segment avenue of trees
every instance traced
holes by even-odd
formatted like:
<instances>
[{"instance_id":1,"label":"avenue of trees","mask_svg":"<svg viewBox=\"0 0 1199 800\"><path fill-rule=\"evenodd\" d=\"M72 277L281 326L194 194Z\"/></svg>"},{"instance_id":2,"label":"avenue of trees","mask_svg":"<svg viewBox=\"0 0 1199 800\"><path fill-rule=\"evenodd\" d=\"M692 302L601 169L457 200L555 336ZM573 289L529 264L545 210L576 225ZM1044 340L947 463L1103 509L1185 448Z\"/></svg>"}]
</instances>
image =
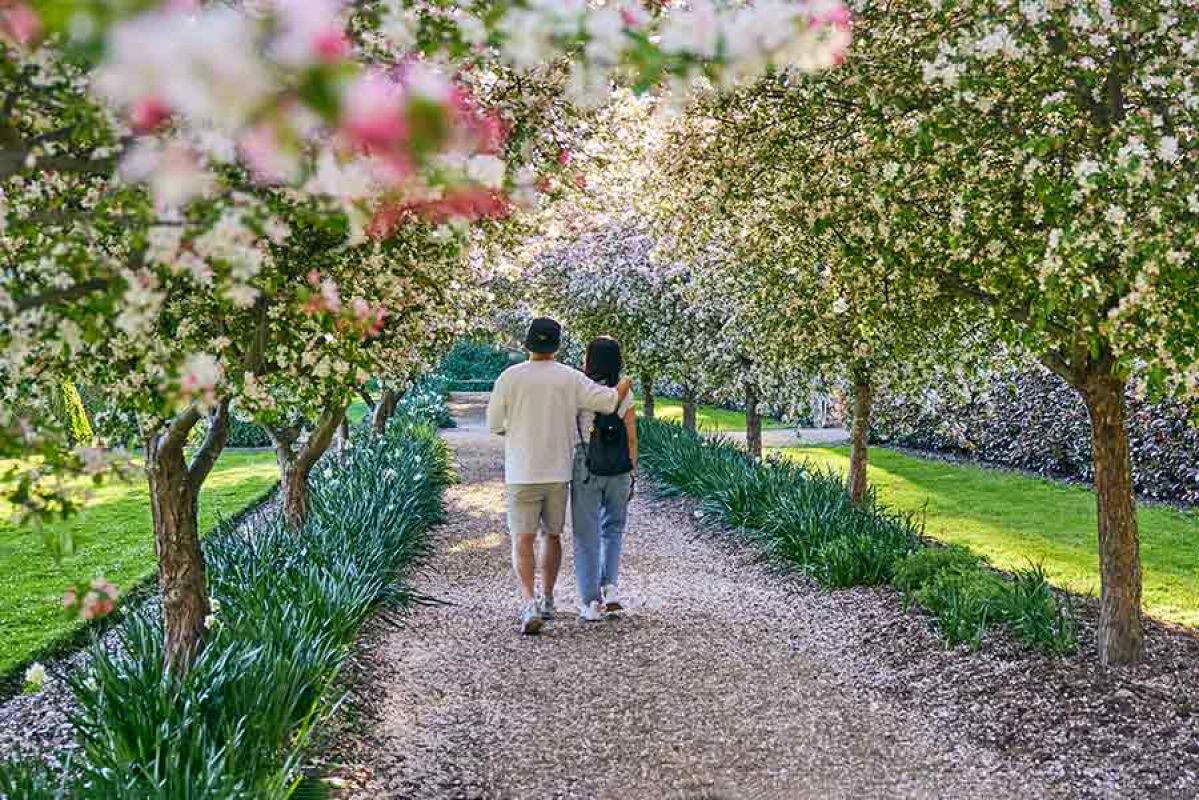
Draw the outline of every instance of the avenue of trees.
<instances>
[{"instance_id":1,"label":"avenue of trees","mask_svg":"<svg viewBox=\"0 0 1199 800\"><path fill-rule=\"evenodd\" d=\"M1134 4L915 0L898 4L852 3L854 44L838 68L806 76L774 74L732 91L700 95L685 106L629 100L631 111L611 112L597 127L608 144L593 148L585 198L568 203L563 214L582 220L571 244L552 239L542 259L552 266L566 252L617 287L595 299L550 271L554 307L586 328L604 329L621 309L651 309L671 296L687 298L673 318L690 321L716 317L729 330L681 331L674 367L710 396L745 378L721 368L731 361L768 377L824 376L841 384L852 401L853 445L848 489L856 499L865 490L866 442L872 401L881 387L973 378L1004 353L1026 353L1062 377L1082 397L1091 419L1101 580L1099 657L1105 665L1133 664L1143 656L1139 543L1124 399L1131 381L1153 396L1195 397L1199 392L1199 267L1195 256L1199 234L1199 8L1169 0ZM611 327L615 334L657 342L653 316L649 326ZM683 269L690 286L682 295L662 277ZM627 257L630 236L652 239ZM639 128L652 133L629 146Z\"/></svg>"},{"instance_id":2,"label":"avenue of trees","mask_svg":"<svg viewBox=\"0 0 1199 800\"><path fill-rule=\"evenodd\" d=\"M70 513L78 502L71 478L127 471L130 457L91 441L63 401L80 384L138 420L159 558L167 664L184 672L203 644L208 601L197 523L198 493L226 444L231 413L251 417L269 430L280 468L284 516L295 527L306 519L308 474L343 429L347 404L372 386L373 429L382 430L399 394L463 332L494 311L494 253L503 249L528 272L508 285L569 321L581 337L607 332L623 339L651 409L654 381L682 386L690 426L699 396L745 404L751 451L759 455L761 398L801 407L814 380L841 384L852 401L851 497L865 497L871 405L881 390L951 377L967 382L1003 350L1033 356L1077 390L1091 417L1101 573L1100 660L1113 666L1141 659L1140 558L1123 397L1131 381L1155 396L1199 394L1199 146L1199 8L1181 0L1136 3L970 0L891 3L771 0L748 4L559 0L290 0L268 5L0 1L0 457L12 459L5 491L30 518Z\"/></svg>"},{"instance_id":3,"label":"avenue of trees","mask_svg":"<svg viewBox=\"0 0 1199 800\"><path fill-rule=\"evenodd\" d=\"M383 427L397 395L467 324L483 294L472 249L557 183L562 141L571 134L574 110L604 99L614 78L645 88L703 77L732 87L777 67L796 73L833 66L849 42L848 16L838 3L778 2L727 10L703 2L664 13L660 3L495 2L287 0L276 4L126 4L5 0L0 11L0 457L15 459L5 477L8 496L30 517L68 514L78 502L70 477L125 471L130 458L97 442L72 442L62 414L43 413L67 381L86 386L138 421L158 554L166 666L183 674L203 646L209 603L197 525L198 493L224 448L233 411L251 416L270 431L280 466L285 517L300 526L307 511L307 476L342 426L346 405L371 377L379 383L373 427Z\"/></svg>"}]
</instances>

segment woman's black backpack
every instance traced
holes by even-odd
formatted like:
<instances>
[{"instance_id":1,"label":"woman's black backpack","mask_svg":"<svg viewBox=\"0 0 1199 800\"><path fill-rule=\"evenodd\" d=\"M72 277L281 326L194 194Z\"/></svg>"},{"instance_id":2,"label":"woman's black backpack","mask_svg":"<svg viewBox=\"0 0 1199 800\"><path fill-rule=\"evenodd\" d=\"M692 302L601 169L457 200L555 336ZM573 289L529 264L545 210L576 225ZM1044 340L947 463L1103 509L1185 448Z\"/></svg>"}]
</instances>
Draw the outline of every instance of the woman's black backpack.
<instances>
[{"instance_id":1,"label":"woman's black backpack","mask_svg":"<svg viewBox=\"0 0 1199 800\"><path fill-rule=\"evenodd\" d=\"M597 414L587 450L587 465L590 473L599 476L611 476L627 474L633 470L628 436L624 420L618 413L611 414Z\"/></svg>"}]
</instances>

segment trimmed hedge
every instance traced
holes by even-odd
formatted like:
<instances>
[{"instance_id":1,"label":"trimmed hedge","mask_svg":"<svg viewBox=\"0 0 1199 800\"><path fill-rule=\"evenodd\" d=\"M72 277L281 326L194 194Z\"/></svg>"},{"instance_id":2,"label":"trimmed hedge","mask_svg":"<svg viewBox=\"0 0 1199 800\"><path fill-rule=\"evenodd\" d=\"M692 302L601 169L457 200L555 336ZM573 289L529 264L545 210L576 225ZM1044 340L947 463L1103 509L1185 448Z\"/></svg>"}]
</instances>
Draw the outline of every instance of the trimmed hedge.
<instances>
[{"instance_id":1,"label":"trimmed hedge","mask_svg":"<svg viewBox=\"0 0 1199 800\"><path fill-rule=\"evenodd\" d=\"M300 783L301 757L317 723L338 703L335 681L362 623L378 606L402 607L414 598L396 579L409 573L429 552L428 529L442 518L442 491L453 478L450 456L428 414L406 408L390 421L384 437L367 437L313 477L312 513L304 530L294 534L276 517L252 531L229 530L205 541L210 591L219 604L204 651L184 680L163 671L161 622L154 606L135 610L119 629L115 648L98 641L92 646L87 666L65 677L80 706L72 718L81 755L73 768L57 776L28 763L0 765L0 796L44 798L207 798L225 800L290 797Z\"/></svg>"},{"instance_id":2,"label":"trimmed hedge","mask_svg":"<svg viewBox=\"0 0 1199 800\"><path fill-rule=\"evenodd\" d=\"M451 388L457 391L489 391L494 382L507 367L519 361L524 360L522 356L487 343L470 340L457 342L439 368L438 373L445 376Z\"/></svg>"},{"instance_id":3,"label":"trimmed hedge","mask_svg":"<svg viewBox=\"0 0 1199 800\"><path fill-rule=\"evenodd\" d=\"M880 396L872 416L872 438L879 443L961 455L978 460L1053 477L1091 482L1093 478L1090 424L1086 408L1077 392L1047 369L1036 367L998 375L968 398L954 397L928 390L923 397L896 395ZM1199 504L1199 428L1190 421L1199 417L1199 406L1171 402L1151 403L1129 391L1126 399L1135 491L1143 497L1192 504Z\"/></svg>"},{"instance_id":4,"label":"trimmed hedge","mask_svg":"<svg viewBox=\"0 0 1199 800\"><path fill-rule=\"evenodd\" d=\"M961 549L935 547L924 539L922 526L914 516L889 510L871 493L863 503L852 504L838 475L780 458L757 462L731 443L688 433L675 423L643 419L638 422L642 466L657 480L664 495L687 495L699 499L699 517L719 521L761 549L775 563L800 570L828 588L894 583L908 602L915 601L930 613L948 643L966 642L977 648L988 629L1001 625L1018 638L1047 652L1068 652L1076 648L1073 609L1051 590L1041 569L1033 568L1009 577L990 569L982 558Z\"/></svg>"}]
</instances>

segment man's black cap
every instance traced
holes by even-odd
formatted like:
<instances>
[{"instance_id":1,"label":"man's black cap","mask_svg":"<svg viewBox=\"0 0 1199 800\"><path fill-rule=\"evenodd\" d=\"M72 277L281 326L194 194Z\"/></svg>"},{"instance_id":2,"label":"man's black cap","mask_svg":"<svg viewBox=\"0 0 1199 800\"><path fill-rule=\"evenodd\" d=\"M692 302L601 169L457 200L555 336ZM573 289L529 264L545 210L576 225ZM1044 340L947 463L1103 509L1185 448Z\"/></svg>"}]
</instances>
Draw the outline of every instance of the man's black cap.
<instances>
[{"instance_id":1,"label":"man's black cap","mask_svg":"<svg viewBox=\"0 0 1199 800\"><path fill-rule=\"evenodd\" d=\"M560 346L561 338L561 326L555 320L547 318L536 318L531 322L525 342L525 346L528 351L541 354L551 354L557 352Z\"/></svg>"}]
</instances>

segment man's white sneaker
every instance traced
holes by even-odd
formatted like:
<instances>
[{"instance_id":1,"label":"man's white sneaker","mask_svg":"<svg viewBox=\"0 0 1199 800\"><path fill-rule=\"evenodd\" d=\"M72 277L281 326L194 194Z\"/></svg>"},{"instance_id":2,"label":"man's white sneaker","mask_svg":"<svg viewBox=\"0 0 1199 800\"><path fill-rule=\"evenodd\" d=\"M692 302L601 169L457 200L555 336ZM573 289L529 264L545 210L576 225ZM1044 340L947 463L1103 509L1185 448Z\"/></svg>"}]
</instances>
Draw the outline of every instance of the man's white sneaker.
<instances>
[{"instance_id":1,"label":"man's white sneaker","mask_svg":"<svg viewBox=\"0 0 1199 800\"><path fill-rule=\"evenodd\" d=\"M541 616L545 621L552 621L555 617L556 611L553 597L541 595L538 599L538 609Z\"/></svg>"},{"instance_id":2,"label":"man's white sneaker","mask_svg":"<svg viewBox=\"0 0 1199 800\"><path fill-rule=\"evenodd\" d=\"M593 601L586 606L580 606L579 619L586 622L595 622L602 621L604 617L603 610L599 601Z\"/></svg>"},{"instance_id":3,"label":"man's white sneaker","mask_svg":"<svg viewBox=\"0 0 1199 800\"><path fill-rule=\"evenodd\" d=\"M543 621L536 602L529 602L524 608L520 616L520 630L522 634L529 635L535 635L539 633L543 625Z\"/></svg>"},{"instance_id":4,"label":"man's white sneaker","mask_svg":"<svg viewBox=\"0 0 1199 800\"><path fill-rule=\"evenodd\" d=\"M607 613L615 613L623 610L623 606L620 600L616 585L612 584L608 584L603 586L601 591L603 611Z\"/></svg>"}]
</instances>

